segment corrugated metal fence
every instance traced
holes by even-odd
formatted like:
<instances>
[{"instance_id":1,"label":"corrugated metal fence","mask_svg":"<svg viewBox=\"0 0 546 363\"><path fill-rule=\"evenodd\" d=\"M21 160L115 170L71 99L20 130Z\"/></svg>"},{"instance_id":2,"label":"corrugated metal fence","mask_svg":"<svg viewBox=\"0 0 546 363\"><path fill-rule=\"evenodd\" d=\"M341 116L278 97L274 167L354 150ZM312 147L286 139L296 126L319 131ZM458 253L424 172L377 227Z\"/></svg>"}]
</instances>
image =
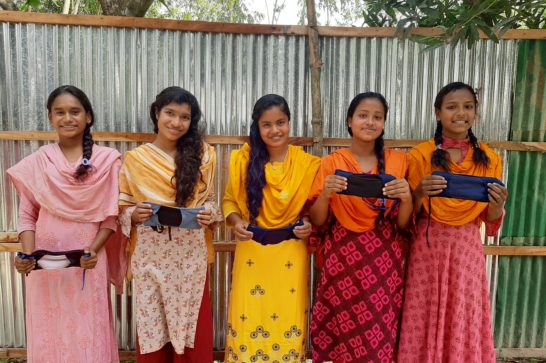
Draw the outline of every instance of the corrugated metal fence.
<instances>
[{"instance_id":1,"label":"corrugated metal fence","mask_svg":"<svg viewBox=\"0 0 546 363\"><path fill-rule=\"evenodd\" d=\"M292 111L292 136L311 136L310 77L307 37L303 34L247 34L227 33L174 30L1 22L0 27L0 130L50 131L44 102L50 91L62 84L73 84L83 89L92 101L96 116L95 131L129 132L152 132L152 125L148 116L150 104L159 91L168 85L179 85L195 93L204 111L207 133L211 135L248 135L251 109L256 99L267 93L279 93L287 99ZM518 40L503 40L498 43L482 40L470 51L465 45L423 52L423 46L393 37L321 37L320 43L321 57L324 64L321 82L325 137L346 137L345 114L350 100L359 92L373 90L384 94L392 107L386 125L386 139L424 139L432 136L434 124L433 98L441 86L451 81L462 80L479 89L481 119L474 128L479 139L508 141L518 48ZM25 345L22 277L13 270L11 254L3 253L0 258L0 347L21 347ZM1 197L0 232L15 231L17 222L17 199L12 186L6 181L5 170L40 146L41 142L0 140L0 193ZM231 252L217 252L212 278L216 349L223 349L232 256ZM134 349L134 300L126 294L112 297L120 349ZM215 145L218 156L217 198L220 203L227 178L229 152L238 145ZM497 277L497 257L487 257L494 305ZM216 241L231 241L230 233L221 226L214 237ZM137 146L133 143L108 143L122 152Z\"/></svg>"}]
</instances>

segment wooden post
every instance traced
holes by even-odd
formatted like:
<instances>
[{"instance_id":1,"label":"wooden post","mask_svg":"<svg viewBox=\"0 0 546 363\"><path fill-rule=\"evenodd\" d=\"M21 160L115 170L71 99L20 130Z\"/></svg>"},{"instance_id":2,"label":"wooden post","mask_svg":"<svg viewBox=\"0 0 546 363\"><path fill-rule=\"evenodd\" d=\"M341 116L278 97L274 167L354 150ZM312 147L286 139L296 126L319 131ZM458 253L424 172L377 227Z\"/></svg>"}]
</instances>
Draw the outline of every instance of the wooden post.
<instances>
[{"instance_id":1,"label":"wooden post","mask_svg":"<svg viewBox=\"0 0 546 363\"><path fill-rule=\"evenodd\" d=\"M319 40L315 7L314 0L306 0L308 25L308 33L310 56L311 78L312 115L313 154L320 157L323 152L323 117L321 103L321 87L320 89L321 68L323 64L320 59L319 50Z\"/></svg>"}]
</instances>

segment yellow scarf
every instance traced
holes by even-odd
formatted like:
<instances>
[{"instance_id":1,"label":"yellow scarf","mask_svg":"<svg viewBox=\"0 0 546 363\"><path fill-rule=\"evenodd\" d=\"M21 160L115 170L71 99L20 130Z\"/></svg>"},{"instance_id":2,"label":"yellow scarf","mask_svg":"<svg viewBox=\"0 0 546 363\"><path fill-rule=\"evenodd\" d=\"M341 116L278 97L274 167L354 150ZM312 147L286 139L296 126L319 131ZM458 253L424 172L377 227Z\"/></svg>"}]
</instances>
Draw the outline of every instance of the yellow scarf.
<instances>
[{"instance_id":1,"label":"yellow scarf","mask_svg":"<svg viewBox=\"0 0 546 363\"><path fill-rule=\"evenodd\" d=\"M173 158L152 144L148 143L130 151L125 154L122 168L120 172L120 206L132 206L139 202L147 201L168 206L176 206L175 200L176 194L174 183L175 162ZM204 203L213 186L216 158L213 147L205 143L201 167L202 178L198 179L192 199L188 201L185 207L192 208L200 206Z\"/></svg>"},{"instance_id":2,"label":"yellow scarf","mask_svg":"<svg viewBox=\"0 0 546 363\"><path fill-rule=\"evenodd\" d=\"M484 203L467 200L463 200L447 198L432 198L432 218L436 221L455 226L463 225L471 222L477 219L488 206L488 203ZM431 156L436 147L433 140L429 140L418 145L409 151L408 155L409 167L408 182L413 190L419 185L423 176L429 175L434 171L440 170L432 167L431 162ZM454 163L450 164L450 172L456 174L464 174L468 175L494 177L500 179L502 174L502 163L498 154L483 143L479 145L485 152L490 159L490 163L487 169L473 162L473 148L469 149L465 158L460 164ZM428 198L424 198L423 203L424 210L429 214L428 205Z\"/></svg>"},{"instance_id":3,"label":"yellow scarf","mask_svg":"<svg viewBox=\"0 0 546 363\"><path fill-rule=\"evenodd\" d=\"M279 228L294 223L298 218L305 203L316 173L320 165L320 159L303 151L301 147L289 145L284 162L267 163L265 166L266 184L263 190L263 202L256 221L261 228ZM223 210L226 217L233 212L238 213L245 221L249 221L245 184L250 150L250 145L246 144L241 149L232 151L230 163L230 178L223 201Z\"/></svg>"}]
</instances>

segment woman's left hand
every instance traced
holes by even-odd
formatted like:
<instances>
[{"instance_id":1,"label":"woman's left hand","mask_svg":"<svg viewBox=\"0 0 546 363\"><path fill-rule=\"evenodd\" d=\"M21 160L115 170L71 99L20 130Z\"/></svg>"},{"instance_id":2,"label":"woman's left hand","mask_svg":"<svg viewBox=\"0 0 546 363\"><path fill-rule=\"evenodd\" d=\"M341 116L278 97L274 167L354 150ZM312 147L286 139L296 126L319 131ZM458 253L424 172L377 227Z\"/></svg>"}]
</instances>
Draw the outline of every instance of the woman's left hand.
<instances>
[{"instance_id":1,"label":"woman's left hand","mask_svg":"<svg viewBox=\"0 0 546 363\"><path fill-rule=\"evenodd\" d=\"M201 212L197 214L197 220L200 225L204 228L208 226L213 223L212 218L212 212L210 209L206 209L201 211Z\"/></svg>"},{"instance_id":2,"label":"woman's left hand","mask_svg":"<svg viewBox=\"0 0 546 363\"><path fill-rule=\"evenodd\" d=\"M311 233L312 229L312 225L311 224L307 218L303 218L303 223L305 224L298 226L296 226L293 231L295 236L299 238L300 239L304 239L308 238Z\"/></svg>"},{"instance_id":3,"label":"woman's left hand","mask_svg":"<svg viewBox=\"0 0 546 363\"><path fill-rule=\"evenodd\" d=\"M80 264L81 268L88 269L94 269L98 261L97 255L95 251L91 250L87 250L85 251L90 253L90 257L85 257L83 255L80 259Z\"/></svg>"},{"instance_id":4,"label":"woman's left hand","mask_svg":"<svg viewBox=\"0 0 546 363\"><path fill-rule=\"evenodd\" d=\"M394 198L399 199L403 202L412 202L412 197L411 190L408 183L405 178L400 178L386 183L383 189L383 193L390 198Z\"/></svg>"},{"instance_id":5,"label":"woman's left hand","mask_svg":"<svg viewBox=\"0 0 546 363\"><path fill-rule=\"evenodd\" d=\"M489 215L493 220L501 217L508 194L507 188L495 183L488 184L489 202L489 212L488 210Z\"/></svg>"}]
</instances>

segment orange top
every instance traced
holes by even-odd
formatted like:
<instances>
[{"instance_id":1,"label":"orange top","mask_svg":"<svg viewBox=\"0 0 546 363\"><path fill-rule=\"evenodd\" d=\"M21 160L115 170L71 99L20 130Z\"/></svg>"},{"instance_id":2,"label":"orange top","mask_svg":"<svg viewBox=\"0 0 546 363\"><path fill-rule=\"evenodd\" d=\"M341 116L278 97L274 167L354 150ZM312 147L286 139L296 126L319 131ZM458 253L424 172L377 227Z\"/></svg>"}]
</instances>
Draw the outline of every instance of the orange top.
<instances>
[{"instance_id":1,"label":"orange top","mask_svg":"<svg viewBox=\"0 0 546 363\"><path fill-rule=\"evenodd\" d=\"M488 203L448 198L432 198L432 218L439 222L455 226L464 225L477 219L487 207ZM408 156L409 166L408 181L413 191L418 186L423 176L431 175L432 171L441 171L437 168L432 168L431 159L432 154L436 147L433 140L429 140L418 145L409 151ZM485 144L480 144L481 149L485 151L490 160L489 168L485 168L473 162L473 148L469 149L466 156L462 162L450 164L450 172L456 174L464 174L468 175L494 177L500 179L502 174L502 163L499 155ZM423 201L423 208L429 214L428 199L426 196Z\"/></svg>"},{"instance_id":2,"label":"orange top","mask_svg":"<svg viewBox=\"0 0 546 363\"><path fill-rule=\"evenodd\" d=\"M379 211L371 207L368 203L379 205L379 199L367 199L359 197L332 193L329 205L331 210L341 225L350 230L356 232L365 232L374 228L376 219L379 214ZM311 200L315 200L323 190L324 180L327 176L334 174L336 169L348 171L354 173L363 173L359 164L355 156L350 149L344 148L335 151L321 159L321 165L313 184L309 198ZM390 174L398 178L405 178L408 166L406 154L395 150L385 149L385 173ZM394 203L393 200L388 199L386 215L390 212ZM369 172L377 174L377 167L375 167Z\"/></svg>"}]
</instances>

